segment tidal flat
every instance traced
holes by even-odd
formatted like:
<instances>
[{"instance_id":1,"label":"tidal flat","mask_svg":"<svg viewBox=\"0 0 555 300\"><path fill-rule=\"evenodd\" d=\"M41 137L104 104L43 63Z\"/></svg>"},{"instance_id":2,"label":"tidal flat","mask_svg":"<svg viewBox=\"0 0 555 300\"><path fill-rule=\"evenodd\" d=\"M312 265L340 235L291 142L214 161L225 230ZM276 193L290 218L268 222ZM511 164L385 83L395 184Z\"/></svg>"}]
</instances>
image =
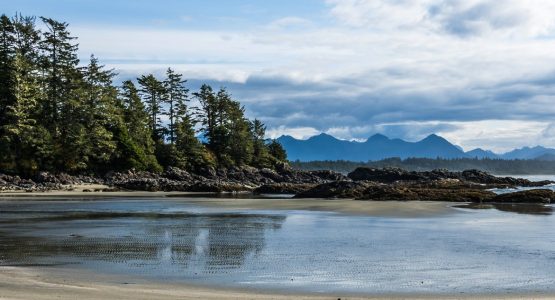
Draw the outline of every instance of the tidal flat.
<instances>
[{"instance_id":1,"label":"tidal flat","mask_svg":"<svg viewBox=\"0 0 555 300\"><path fill-rule=\"evenodd\" d=\"M21 278L21 286L11 278L0 285L0 289L7 292L30 284L28 276L38 281L35 292L49 281L58 284L69 282L96 290L103 284L113 285L117 289L132 289L128 283L136 284L137 289L167 285L181 288L185 294L189 291L235 291L244 295L281 295L383 297L517 297L521 295L544 297L555 294L555 247L555 219L551 205L524 206L516 205L474 207L442 202L381 202L305 199L219 199L199 197L92 198L88 199L24 198L1 198L0 204L0 274L5 277ZM356 214L340 209L338 201L350 207ZM55 291L66 289L60 285Z\"/></svg>"}]
</instances>

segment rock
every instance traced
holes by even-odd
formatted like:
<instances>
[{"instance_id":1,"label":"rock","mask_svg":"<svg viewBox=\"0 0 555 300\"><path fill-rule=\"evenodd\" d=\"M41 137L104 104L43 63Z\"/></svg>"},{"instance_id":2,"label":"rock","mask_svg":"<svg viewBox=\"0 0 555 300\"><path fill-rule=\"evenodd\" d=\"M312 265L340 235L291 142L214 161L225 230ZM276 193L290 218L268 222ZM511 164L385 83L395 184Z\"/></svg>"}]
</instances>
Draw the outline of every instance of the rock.
<instances>
[{"instance_id":1,"label":"rock","mask_svg":"<svg viewBox=\"0 0 555 300\"><path fill-rule=\"evenodd\" d=\"M309 172L311 175L326 181L346 181L350 179L346 177L346 176L340 173L328 170L322 170L318 171L311 171Z\"/></svg>"},{"instance_id":2,"label":"rock","mask_svg":"<svg viewBox=\"0 0 555 300\"><path fill-rule=\"evenodd\" d=\"M200 168L196 174L206 178L213 179L217 177L216 171L213 167L207 166Z\"/></svg>"},{"instance_id":3,"label":"rock","mask_svg":"<svg viewBox=\"0 0 555 300\"><path fill-rule=\"evenodd\" d=\"M225 192L252 192L253 188L245 185L225 182L207 181L202 182L198 182L188 187L187 191L192 192L220 193Z\"/></svg>"},{"instance_id":4,"label":"rock","mask_svg":"<svg viewBox=\"0 0 555 300\"><path fill-rule=\"evenodd\" d=\"M538 189L534 190L529 190L510 193L497 195L490 201L497 203L536 203L549 204L555 202L555 192L551 190L545 189Z\"/></svg>"},{"instance_id":5,"label":"rock","mask_svg":"<svg viewBox=\"0 0 555 300\"><path fill-rule=\"evenodd\" d=\"M355 181L371 181L383 183L392 183L398 181L415 181L424 179L424 177L419 175L415 172L408 172L404 170L396 168L388 168L380 169L359 167L352 172L348 174L348 178L349 178Z\"/></svg>"},{"instance_id":6,"label":"rock","mask_svg":"<svg viewBox=\"0 0 555 300\"><path fill-rule=\"evenodd\" d=\"M314 184L306 184L284 183L274 183L272 184L267 184L260 186L253 191L254 194L297 194L308 190L314 187Z\"/></svg>"},{"instance_id":7,"label":"rock","mask_svg":"<svg viewBox=\"0 0 555 300\"><path fill-rule=\"evenodd\" d=\"M260 176L266 179L267 181L267 183L273 183L271 182L278 183L283 182L284 180L283 176L282 176L277 172L273 170L266 168L262 168L264 169L260 169L259 172Z\"/></svg>"},{"instance_id":8,"label":"rock","mask_svg":"<svg viewBox=\"0 0 555 300\"><path fill-rule=\"evenodd\" d=\"M192 175L188 172L184 170L178 168L172 167L168 167L164 172L162 175L164 177L172 180L181 181L191 182L194 180L193 179Z\"/></svg>"},{"instance_id":9,"label":"rock","mask_svg":"<svg viewBox=\"0 0 555 300\"><path fill-rule=\"evenodd\" d=\"M299 193L294 196L294 198L357 198L362 197L364 191L374 183L362 181L335 181L331 182L318 185L308 190Z\"/></svg>"},{"instance_id":10,"label":"rock","mask_svg":"<svg viewBox=\"0 0 555 300\"><path fill-rule=\"evenodd\" d=\"M361 196L356 199L363 200L386 201L390 200L401 201L436 201L459 202L486 202L496 196L494 192L478 189L457 189L441 188L437 189L416 187L399 185L383 185L379 186L372 186L365 190Z\"/></svg>"}]
</instances>

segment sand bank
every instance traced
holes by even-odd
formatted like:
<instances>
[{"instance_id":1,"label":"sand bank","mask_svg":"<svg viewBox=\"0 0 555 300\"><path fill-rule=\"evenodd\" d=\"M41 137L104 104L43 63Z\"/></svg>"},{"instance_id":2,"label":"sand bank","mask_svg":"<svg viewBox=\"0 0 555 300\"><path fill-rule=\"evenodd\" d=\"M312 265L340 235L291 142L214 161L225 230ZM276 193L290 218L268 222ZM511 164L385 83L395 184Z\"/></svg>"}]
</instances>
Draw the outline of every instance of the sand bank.
<instances>
[{"instance_id":1,"label":"sand bank","mask_svg":"<svg viewBox=\"0 0 555 300\"><path fill-rule=\"evenodd\" d=\"M348 214L372 216L395 217L427 217L458 212L452 208L453 203L443 202L415 201L406 202L398 201L362 201L350 199L340 199L336 200L324 199L211 199L207 198L197 199L188 199L188 202L199 205L237 210L301 210L324 211Z\"/></svg>"}]
</instances>

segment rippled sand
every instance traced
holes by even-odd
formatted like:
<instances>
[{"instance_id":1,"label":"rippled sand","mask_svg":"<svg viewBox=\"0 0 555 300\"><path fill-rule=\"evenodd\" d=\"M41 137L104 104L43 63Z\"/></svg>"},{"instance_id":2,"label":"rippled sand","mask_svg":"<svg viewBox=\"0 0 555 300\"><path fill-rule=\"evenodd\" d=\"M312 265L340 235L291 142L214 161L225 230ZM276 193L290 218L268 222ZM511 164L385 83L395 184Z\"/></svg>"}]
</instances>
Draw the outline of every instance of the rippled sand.
<instances>
[{"instance_id":1,"label":"rippled sand","mask_svg":"<svg viewBox=\"0 0 555 300\"><path fill-rule=\"evenodd\" d=\"M319 295L266 293L261 291L233 290L228 290L186 285L154 284L141 280L87 273L83 271L64 271L63 275L56 273L40 271L33 268L9 267L0 267L0 299L35 299L39 300L54 299L78 299L82 300L93 299L116 299L120 300L149 299L155 300L161 299L274 299L278 300L287 299L421 299L555 299L554 295L538 294L500 295L435 295L431 296L425 295L395 295L363 297L337 294L321 296Z\"/></svg>"}]
</instances>

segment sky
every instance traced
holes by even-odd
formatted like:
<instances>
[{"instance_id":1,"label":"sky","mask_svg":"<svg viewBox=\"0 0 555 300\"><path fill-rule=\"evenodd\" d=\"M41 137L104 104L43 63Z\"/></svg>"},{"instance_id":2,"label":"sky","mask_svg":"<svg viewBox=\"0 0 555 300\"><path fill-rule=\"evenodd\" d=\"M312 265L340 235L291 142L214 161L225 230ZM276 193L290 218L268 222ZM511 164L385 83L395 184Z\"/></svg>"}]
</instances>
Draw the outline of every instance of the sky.
<instances>
[{"instance_id":1,"label":"sky","mask_svg":"<svg viewBox=\"0 0 555 300\"><path fill-rule=\"evenodd\" d=\"M324 132L346 140L363 140L376 133L412 141L419 140L434 132L469 150L479 147L501 152L520 147L541 145L555 148L555 1L548 0L227 0L0 0L1 12L10 15L20 12L25 15L45 16L69 23L72 34L78 37L80 58L85 62L92 53L107 66L116 70L121 80L152 72L162 77L168 66L184 74L190 89L195 90L204 82L227 89L245 105L249 117L261 119L267 126L267 137L277 137L283 134L304 138Z\"/></svg>"}]
</instances>

